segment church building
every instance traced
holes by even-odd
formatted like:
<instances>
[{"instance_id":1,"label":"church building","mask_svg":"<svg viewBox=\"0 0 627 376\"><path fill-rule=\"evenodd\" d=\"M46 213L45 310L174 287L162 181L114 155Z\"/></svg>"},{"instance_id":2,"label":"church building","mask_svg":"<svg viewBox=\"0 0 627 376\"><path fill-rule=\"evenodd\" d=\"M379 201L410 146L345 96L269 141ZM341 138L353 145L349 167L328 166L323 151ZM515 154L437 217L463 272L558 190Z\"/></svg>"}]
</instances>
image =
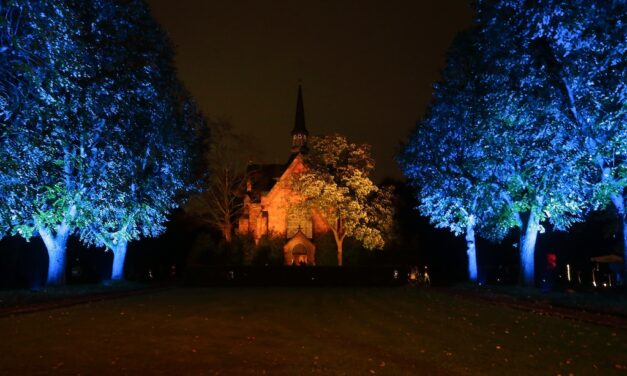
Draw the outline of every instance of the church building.
<instances>
[{"instance_id":1,"label":"church building","mask_svg":"<svg viewBox=\"0 0 627 376\"><path fill-rule=\"evenodd\" d=\"M286 164L252 164L248 166L248 177L244 199L244 209L238 223L237 233L241 235L250 235L257 241L263 236L279 237L285 239L284 252L285 265L315 265L316 237L330 230L322 219L314 212L303 214L290 210L290 206L300 200L298 194L290 189L289 184L290 177L306 168L302 157L307 153L307 138L309 134L305 126L305 119L302 89L300 85L298 89L294 126L291 132L292 143L290 155Z\"/></svg>"}]
</instances>

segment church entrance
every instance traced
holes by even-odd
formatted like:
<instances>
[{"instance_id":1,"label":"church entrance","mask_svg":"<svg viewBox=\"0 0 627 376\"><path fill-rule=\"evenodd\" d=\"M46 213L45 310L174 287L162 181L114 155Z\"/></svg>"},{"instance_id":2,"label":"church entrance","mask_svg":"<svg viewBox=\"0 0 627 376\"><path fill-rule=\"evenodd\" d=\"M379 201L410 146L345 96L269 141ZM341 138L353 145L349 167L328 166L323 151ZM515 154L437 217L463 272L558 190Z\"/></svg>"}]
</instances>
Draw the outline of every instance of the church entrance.
<instances>
[{"instance_id":1,"label":"church entrance","mask_svg":"<svg viewBox=\"0 0 627 376\"><path fill-rule=\"evenodd\" d=\"M294 265L303 266L308 264L307 255L307 250L305 246L301 243L299 243L292 249L293 263Z\"/></svg>"},{"instance_id":2,"label":"church entrance","mask_svg":"<svg viewBox=\"0 0 627 376\"><path fill-rule=\"evenodd\" d=\"M303 233L300 229L292 238L287 241L283 248L284 250L284 259L285 265L301 266L308 265L315 265L315 245Z\"/></svg>"}]
</instances>

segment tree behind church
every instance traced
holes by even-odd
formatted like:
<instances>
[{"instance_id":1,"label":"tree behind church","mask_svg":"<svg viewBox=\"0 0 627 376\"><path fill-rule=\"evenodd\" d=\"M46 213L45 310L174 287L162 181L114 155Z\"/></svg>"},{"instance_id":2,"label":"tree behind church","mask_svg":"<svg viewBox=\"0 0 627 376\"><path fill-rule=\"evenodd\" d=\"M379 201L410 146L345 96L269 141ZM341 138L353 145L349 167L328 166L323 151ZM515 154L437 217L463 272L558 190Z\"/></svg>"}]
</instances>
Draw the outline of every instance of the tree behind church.
<instances>
[{"instance_id":1,"label":"tree behind church","mask_svg":"<svg viewBox=\"0 0 627 376\"><path fill-rule=\"evenodd\" d=\"M248 175L247 164L253 148L251 140L241 135L235 133L231 124L221 120L209 121L210 138L206 138L203 143L202 159L205 166L204 186L201 193L193 196L184 208L187 214L192 216L202 223L220 232L227 242L231 244L234 225L243 208L242 194L244 191Z\"/></svg>"},{"instance_id":2,"label":"tree behind church","mask_svg":"<svg viewBox=\"0 0 627 376\"><path fill-rule=\"evenodd\" d=\"M296 209L318 214L333 234L337 248L338 265L342 267L343 243L346 237L352 237L358 240L368 249L382 249L392 222L391 189L378 187L370 180L370 175L374 168L374 162L370 153L370 145L350 143L344 136L335 134L331 136L313 137L309 140L309 152L304 155L306 169L296 174L291 181L292 189L298 193L302 199Z\"/></svg>"}]
</instances>

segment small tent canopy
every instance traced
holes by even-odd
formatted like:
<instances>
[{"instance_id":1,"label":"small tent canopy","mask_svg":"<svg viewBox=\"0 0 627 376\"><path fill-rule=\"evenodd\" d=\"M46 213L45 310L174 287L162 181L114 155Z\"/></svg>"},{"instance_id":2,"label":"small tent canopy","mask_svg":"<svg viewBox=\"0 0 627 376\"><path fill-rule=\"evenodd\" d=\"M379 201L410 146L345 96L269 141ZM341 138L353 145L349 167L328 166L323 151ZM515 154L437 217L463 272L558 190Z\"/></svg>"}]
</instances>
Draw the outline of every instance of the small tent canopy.
<instances>
[{"instance_id":1,"label":"small tent canopy","mask_svg":"<svg viewBox=\"0 0 627 376\"><path fill-rule=\"evenodd\" d=\"M591 261L599 263L611 263L609 264L617 263L621 263L623 262L623 258L617 255L611 254L610 255L606 255L594 257L591 258Z\"/></svg>"}]
</instances>

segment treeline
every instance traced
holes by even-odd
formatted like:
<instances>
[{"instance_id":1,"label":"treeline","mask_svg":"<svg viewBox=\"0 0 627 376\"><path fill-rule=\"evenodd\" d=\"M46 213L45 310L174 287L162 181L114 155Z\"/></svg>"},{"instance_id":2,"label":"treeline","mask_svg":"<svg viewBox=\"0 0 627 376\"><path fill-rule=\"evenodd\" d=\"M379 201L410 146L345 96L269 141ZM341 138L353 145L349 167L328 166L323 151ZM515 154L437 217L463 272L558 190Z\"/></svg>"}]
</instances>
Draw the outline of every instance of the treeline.
<instances>
[{"instance_id":1,"label":"treeline","mask_svg":"<svg viewBox=\"0 0 627 376\"><path fill-rule=\"evenodd\" d=\"M627 178L627 7L624 1L589 2L584 0L531 2L514 0L476 2L475 27L457 35L448 53L446 67L439 82L434 85L432 104L399 154L399 164L414 188L421 212L437 226L466 237L469 278L477 280L476 236L500 241L516 227L520 232L519 250L522 283L534 285L534 257L536 240L548 223L557 229L566 230L574 223L584 220L591 210L612 206L622 222L625 256L627 256L627 215L625 208Z\"/></svg>"}]
</instances>

